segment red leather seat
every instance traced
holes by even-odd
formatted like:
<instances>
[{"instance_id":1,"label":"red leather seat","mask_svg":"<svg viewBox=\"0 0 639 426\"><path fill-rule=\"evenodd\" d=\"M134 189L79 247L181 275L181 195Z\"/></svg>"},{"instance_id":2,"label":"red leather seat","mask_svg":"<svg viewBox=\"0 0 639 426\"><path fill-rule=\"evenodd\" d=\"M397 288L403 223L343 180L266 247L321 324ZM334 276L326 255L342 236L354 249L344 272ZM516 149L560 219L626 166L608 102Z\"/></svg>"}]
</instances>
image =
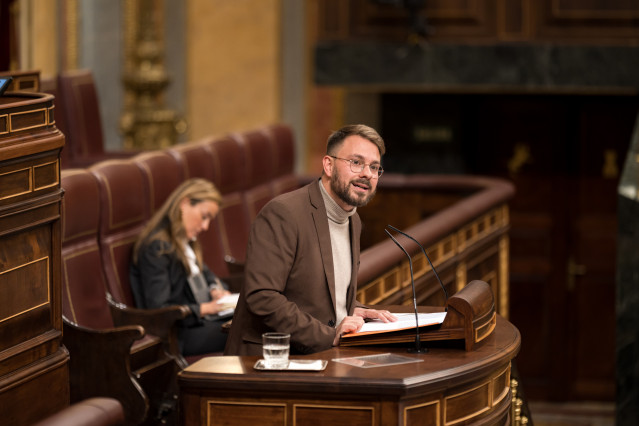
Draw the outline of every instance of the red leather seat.
<instances>
[{"instance_id":1,"label":"red leather seat","mask_svg":"<svg viewBox=\"0 0 639 426\"><path fill-rule=\"evenodd\" d=\"M272 147L274 154L274 162L273 167L275 170L274 178L270 181L275 196L299 188L306 181L310 180L310 177L303 178L295 172L295 160L296 156L294 136L290 127L280 123L266 126L261 130L267 135Z\"/></svg>"},{"instance_id":2,"label":"red leather seat","mask_svg":"<svg viewBox=\"0 0 639 426\"><path fill-rule=\"evenodd\" d=\"M156 314L152 311L131 309L108 302L111 289L118 289L122 295L131 292L119 285L110 285L105 266L100 232L102 219L115 224L122 218L107 211L103 206L105 195L95 174L85 169L67 169L62 172L62 187L65 191L62 209L62 247L64 342L71 354L70 373L72 401L98 396L109 396L117 399L123 404L128 422L141 422L151 413L155 418L165 407L176 403L172 396L177 393L176 375L179 363L186 363L169 352L177 352L177 335L162 331L161 326L166 327L185 315L184 310L167 308ZM115 256L105 256L110 262L118 256L117 248L111 251ZM169 417L175 413L167 412Z\"/></svg>"},{"instance_id":3,"label":"red leather seat","mask_svg":"<svg viewBox=\"0 0 639 426\"><path fill-rule=\"evenodd\" d=\"M101 264L101 256L98 241L98 227L100 214L99 191L98 184L94 176L83 169L69 169L62 172L62 187L65 191L62 210L62 265L63 287L63 315L73 322L89 328L102 329L112 328L114 325L106 297L106 282Z\"/></svg>"},{"instance_id":4,"label":"red leather seat","mask_svg":"<svg viewBox=\"0 0 639 426\"><path fill-rule=\"evenodd\" d=\"M76 403L38 422L31 426L119 426L125 424L124 410L120 402L111 398L91 398Z\"/></svg>"},{"instance_id":5,"label":"red leather seat","mask_svg":"<svg viewBox=\"0 0 639 426\"><path fill-rule=\"evenodd\" d=\"M199 142L175 146L167 151L174 159L178 163L184 179L195 178L201 178L206 179L214 183L220 192L223 192L219 186L220 177L219 174L219 168L208 144L204 142ZM220 231L220 219L218 216L211 224L208 230L202 233L199 237L202 248L204 261L209 268L220 277L228 277L230 273L225 257L227 254L223 241L223 235ZM225 207L223 203L220 213L222 213Z\"/></svg>"},{"instance_id":6,"label":"red leather seat","mask_svg":"<svg viewBox=\"0 0 639 426\"><path fill-rule=\"evenodd\" d=\"M244 149L246 160L246 189L244 195L248 217L249 221L253 221L261 209L274 195L273 189L270 183L275 176L277 171L275 166L277 163L276 152L271 144L267 134L260 129L243 133L236 133L232 135Z\"/></svg>"},{"instance_id":7,"label":"red leather seat","mask_svg":"<svg viewBox=\"0 0 639 426\"><path fill-rule=\"evenodd\" d=\"M136 306L129 280L129 268L133 246L140 232L150 217L150 200L142 172L134 161L122 160L110 160L98 164L89 169L97 179L100 190L101 215L99 225L99 241L103 270L106 277L108 289L115 301L131 306Z\"/></svg>"},{"instance_id":8,"label":"red leather seat","mask_svg":"<svg viewBox=\"0 0 639 426\"><path fill-rule=\"evenodd\" d=\"M99 161L111 158L127 158L134 155L135 151L104 151L104 138L99 105L99 98L91 70L72 70L63 72L58 75L56 90L57 94L55 114L64 118L57 127L65 134L66 139L62 159L62 167L66 168L73 167L86 167Z\"/></svg>"},{"instance_id":9,"label":"red leather seat","mask_svg":"<svg viewBox=\"0 0 639 426\"><path fill-rule=\"evenodd\" d=\"M210 140L208 144L214 157L218 172L217 185L223 196L223 204L218 215L217 220L225 253L236 262L243 264L246 254L246 247L251 221L243 191L246 190L247 181L247 160L244 147L236 138L226 136Z\"/></svg>"},{"instance_id":10,"label":"red leather seat","mask_svg":"<svg viewBox=\"0 0 639 426\"><path fill-rule=\"evenodd\" d=\"M140 341L140 345L145 346L140 340L144 337L144 330L138 326L115 328L106 297L106 285L102 267L97 233L100 214L99 189L95 176L83 169L70 169L62 172L62 187L65 191L62 208L62 255L64 343L70 352L70 389L72 402L96 396L108 396L118 399L123 404L128 420L138 422L146 418L149 404L148 399L131 373L136 368L131 365L131 352L135 342Z\"/></svg>"},{"instance_id":11,"label":"red leather seat","mask_svg":"<svg viewBox=\"0 0 639 426\"><path fill-rule=\"evenodd\" d=\"M151 216L158 210L173 191L176 188L183 182L184 176L181 167L176 158L163 151L150 151L138 155L133 158L134 162L142 172L145 191L149 197L149 212Z\"/></svg>"}]
</instances>

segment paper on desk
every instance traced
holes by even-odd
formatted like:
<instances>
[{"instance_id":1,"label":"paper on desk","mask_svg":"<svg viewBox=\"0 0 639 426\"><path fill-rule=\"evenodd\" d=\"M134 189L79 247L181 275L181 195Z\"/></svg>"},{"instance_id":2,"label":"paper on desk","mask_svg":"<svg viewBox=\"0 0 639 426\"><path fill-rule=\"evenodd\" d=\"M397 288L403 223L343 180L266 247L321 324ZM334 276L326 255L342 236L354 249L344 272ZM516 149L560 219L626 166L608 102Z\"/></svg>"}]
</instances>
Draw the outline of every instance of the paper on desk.
<instances>
[{"instance_id":1,"label":"paper on desk","mask_svg":"<svg viewBox=\"0 0 639 426\"><path fill-rule=\"evenodd\" d=\"M215 301L219 304L223 306L223 309L218 312L218 317L224 317L229 316L233 314L239 299L239 293L234 293L229 295L221 297Z\"/></svg>"},{"instance_id":2,"label":"paper on desk","mask_svg":"<svg viewBox=\"0 0 639 426\"><path fill-rule=\"evenodd\" d=\"M223 305L229 305L236 306L239 298L239 293L232 293L232 294L224 296L216 300L217 303Z\"/></svg>"},{"instance_id":3,"label":"paper on desk","mask_svg":"<svg viewBox=\"0 0 639 426\"><path fill-rule=\"evenodd\" d=\"M357 333L351 333L345 336L358 334L391 331L414 328L416 327L415 313L392 313L399 319L394 322L385 323L380 320L376 319L365 323ZM444 320L447 312L437 312L435 313L419 313L417 321L419 326L423 326L441 324Z\"/></svg>"}]
</instances>

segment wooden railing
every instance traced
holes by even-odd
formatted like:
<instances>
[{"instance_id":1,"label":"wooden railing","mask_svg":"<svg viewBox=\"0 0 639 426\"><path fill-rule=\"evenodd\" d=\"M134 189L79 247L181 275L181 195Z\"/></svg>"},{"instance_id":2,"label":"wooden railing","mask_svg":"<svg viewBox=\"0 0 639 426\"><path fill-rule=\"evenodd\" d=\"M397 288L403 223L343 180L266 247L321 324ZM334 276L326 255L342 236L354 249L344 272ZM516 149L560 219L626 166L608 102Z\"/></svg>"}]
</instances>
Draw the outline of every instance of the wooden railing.
<instances>
[{"instance_id":1,"label":"wooden railing","mask_svg":"<svg viewBox=\"0 0 639 426\"><path fill-rule=\"evenodd\" d=\"M358 209L363 223L361 260L358 279L358 301L371 305L385 305L412 304L413 298L408 258L382 231L389 224L409 234L423 245L449 294L454 294L472 280L481 280L489 283L494 294L497 312L508 319L509 298L508 291L509 214L507 202L514 194L513 184L501 179L463 175L397 175L387 174L380 179L377 194L368 206ZM413 242L397 233L393 233L412 258L417 301L420 305L443 306L446 298L436 277L420 248Z\"/></svg>"}]
</instances>

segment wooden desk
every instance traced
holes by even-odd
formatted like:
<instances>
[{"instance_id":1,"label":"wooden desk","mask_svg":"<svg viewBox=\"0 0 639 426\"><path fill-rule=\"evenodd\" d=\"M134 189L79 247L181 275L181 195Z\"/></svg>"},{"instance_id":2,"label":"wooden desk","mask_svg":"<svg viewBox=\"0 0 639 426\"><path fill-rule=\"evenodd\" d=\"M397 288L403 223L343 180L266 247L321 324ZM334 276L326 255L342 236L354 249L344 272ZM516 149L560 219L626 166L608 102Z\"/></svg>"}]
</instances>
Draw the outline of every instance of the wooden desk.
<instances>
[{"instance_id":1,"label":"wooden desk","mask_svg":"<svg viewBox=\"0 0 639 426\"><path fill-rule=\"evenodd\" d=\"M201 425L361 425L448 425L463 424L502 425L508 422L511 402L510 379L511 360L517 355L520 345L520 335L517 329L502 317L498 317L494 332L480 343L474 351L464 351L463 346L431 348L427 354L410 354L403 348L366 347L350 348L337 348L300 358L329 360L327 368L320 372L265 372L252 369L259 357L216 357L204 358L185 369L179 376L182 424L186 426ZM372 368L359 368L331 361L336 358L375 354L389 352L422 359L423 362Z\"/></svg>"}]
</instances>

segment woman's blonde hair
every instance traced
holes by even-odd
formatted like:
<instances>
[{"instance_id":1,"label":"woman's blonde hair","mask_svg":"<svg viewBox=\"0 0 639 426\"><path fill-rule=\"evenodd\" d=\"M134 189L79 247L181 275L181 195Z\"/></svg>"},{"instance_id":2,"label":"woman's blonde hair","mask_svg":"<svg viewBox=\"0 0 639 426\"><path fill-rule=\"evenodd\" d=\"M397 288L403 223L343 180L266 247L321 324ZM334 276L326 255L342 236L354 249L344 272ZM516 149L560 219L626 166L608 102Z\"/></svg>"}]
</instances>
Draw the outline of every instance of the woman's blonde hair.
<instances>
[{"instance_id":1,"label":"woman's blonde hair","mask_svg":"<svg viewBox=\"0 0 639 426\"><path fill-rule=\"evenodd\" d=\"M181 202L186 198L193 206L203 201L212 201L221 206L222 196L214 184L207 180L199 178L194 178L185 181L175 189L160 208L152 217L140 234L134 246L133 253L133 262L137 264L139 250L141 246L155 239L166 241L169 247L166 252L175 252L189 274L190 270L189 264L184 251L183 242L187 240L182 220ZM198 240L188 242L192 247L196 255L198 265L202 268L202 258L201 247Z\"/></svg>"}]
</instances>

